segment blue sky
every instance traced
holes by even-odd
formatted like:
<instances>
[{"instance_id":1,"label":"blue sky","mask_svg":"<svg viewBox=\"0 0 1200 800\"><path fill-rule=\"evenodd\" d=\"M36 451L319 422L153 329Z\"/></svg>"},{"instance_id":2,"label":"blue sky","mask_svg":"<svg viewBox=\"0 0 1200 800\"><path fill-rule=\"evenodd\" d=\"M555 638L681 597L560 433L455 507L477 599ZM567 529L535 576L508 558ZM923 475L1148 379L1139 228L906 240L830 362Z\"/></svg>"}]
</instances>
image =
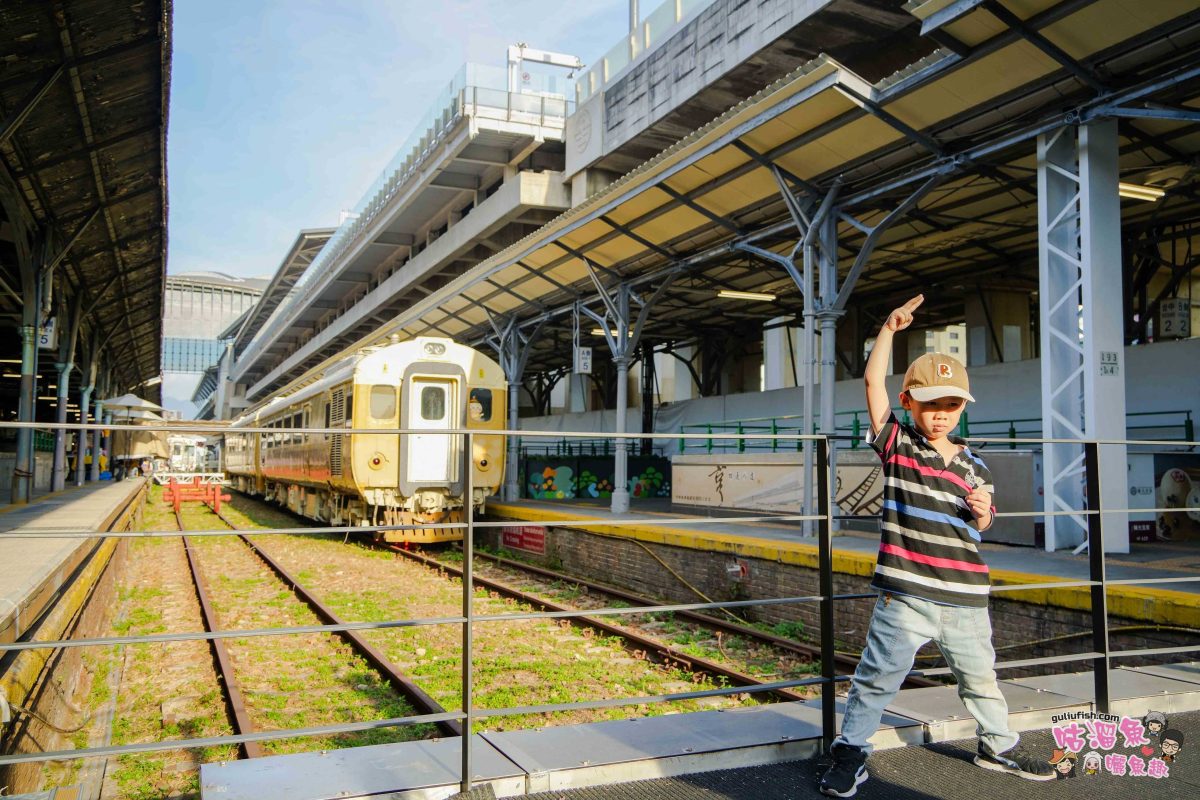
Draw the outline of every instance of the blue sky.
<instances>
[{"instance_id":1,"label":"blue sky","mask_svg":"<svg viewBox=\"0 0 1200 800\"><path fill-rule=\"evenodd\" d=\"M301 228L336 226L340 210L352 208L386 165L438 92L465 61L504 67L507 45L522 41L537 48L574 54L590 65L621 39L628 25L628 0L472 0L175 0L168 146L169 218L169 274L208 269L244 277L271 276ZM659 3L642 2L643 17Z\"/></svg>"}]
</instances>

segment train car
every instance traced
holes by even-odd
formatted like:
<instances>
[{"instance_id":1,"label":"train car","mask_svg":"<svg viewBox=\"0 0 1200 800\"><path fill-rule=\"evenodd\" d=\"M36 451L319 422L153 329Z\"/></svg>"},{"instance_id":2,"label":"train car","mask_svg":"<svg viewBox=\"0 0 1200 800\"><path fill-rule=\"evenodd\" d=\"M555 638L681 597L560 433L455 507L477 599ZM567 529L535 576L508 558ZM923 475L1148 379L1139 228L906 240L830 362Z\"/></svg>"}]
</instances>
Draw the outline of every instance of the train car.
<instances>
[{"instance_id":1,"label":"train car","mask_svg":"<svg viewBox=\"0 0 1200 800\"><path fill-rule=\"evenodd\" d=\"M464 506L463 437L440 432L463 427L482 432L473 437L471 505L482 513L486 498L498 491L504 475L504 435L483 432L505 429L507 386L500 365L476 350L443 338L424 337L363 350L333 365L317 381L288 396L277 398L234 421L225 439L225 463L231 484L240 491L277 501L298 514L333 525L437 524L461 521ZM391 542L431 543L461 539L461 528L432 527L418 530L382 532L377 538ZM410 434L309 432L310 428L358 430L407 429ZM236 428L266 428L266 433L238 432Z\"/></svg>"}]
</instances>

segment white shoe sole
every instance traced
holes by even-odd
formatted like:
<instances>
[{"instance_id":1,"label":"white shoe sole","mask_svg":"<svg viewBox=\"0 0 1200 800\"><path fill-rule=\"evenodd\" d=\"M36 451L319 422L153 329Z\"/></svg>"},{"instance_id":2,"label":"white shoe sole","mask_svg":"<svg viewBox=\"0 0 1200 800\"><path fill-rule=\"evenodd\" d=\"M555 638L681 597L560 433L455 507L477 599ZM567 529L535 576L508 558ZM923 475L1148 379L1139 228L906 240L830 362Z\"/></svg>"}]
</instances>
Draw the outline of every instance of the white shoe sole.
<instances>
[{"instance_id":1,"label":"white shoe sole","mask_svg":"<svg viewBox=\"0 0 1200 800\"><path fill-rule=\"evenodd\" d=\"M869 778L867 771L864 769L856 778L855 785L846 792L839 793L831 789L821 788L821 793L827 796L846 798L854 796L857 792L857 788Z\"/></svg>"},{"instance_id":2,"label":"white shoe sole","mask_svg":"<svg viewBox=\"0 0 1200 800\"><path fill-rule=\"evenodd\" d=\"M987 769L1017 776L1028 780L1039 781L1047 781L1054 780L1057 776L1052 772L1047 775L1039 775L1032 773L1025 772L1017 767L1012 767L983 759L977 755L974 759L974 763L978 766Z\"/></svg>"}]
</instances>

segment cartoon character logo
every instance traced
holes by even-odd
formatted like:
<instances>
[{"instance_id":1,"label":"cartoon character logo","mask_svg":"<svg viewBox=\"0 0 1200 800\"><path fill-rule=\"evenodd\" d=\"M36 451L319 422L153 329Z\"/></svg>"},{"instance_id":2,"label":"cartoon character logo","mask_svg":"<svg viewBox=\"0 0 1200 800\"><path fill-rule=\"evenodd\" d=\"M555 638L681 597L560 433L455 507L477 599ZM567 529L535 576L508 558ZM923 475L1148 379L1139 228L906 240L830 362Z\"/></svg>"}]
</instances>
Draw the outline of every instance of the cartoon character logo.
<instances>
[{"instance_id":1,"label":"cartoon character logo","mask_svg":"<svg viewBox=\"0 0 1200 800\"><path fill-rule=\"evenodd\" d=\"M1062 780L1076 777L1076 766L1078 759L1078 753L1057 748L1053 750L1054 755L1049 762L1055 769L1057 779Z\"/></svg>"},{"instance_id":2,"label":"cartoon character logo","mask_svg":"<svg viewBox=\"0 0 1200 800\"><path fill-rule=\"evenodd\" d=\"M953 378L953 371L951 366L949 363L939 362L937 365L937 374L939 379L949 379Z\"/></svg>"},{"instance_id":3,"label":"cartoon character logo","mask_svg":"<svg viewBox=\"0 0 1200 800\"><path fill-rule=\"evenodd\" d=\"M1167 728L1160 733L1161 751L1161 757L1163 761L1169 763L1174 762L1180 753L1184 742L1184 736L1180 730Z\"/></svg>"},{"instance_id":4,"label":"cartoon character logo","mask_svg":"<svg viewBox=\"0 0 1200 800\"><path fill-rule=\"evenodd\" d=\"M1142 721L1145 728L1146 735L1152 738L1158 738L1162 732L1167 727L1168 721L1166 716L1163 712L1149 711Z\"/></svg>"},{"instance_id":5,"label":"cartoon character logo","mask_svg":"<svg viewBox=\"0 0 1200 800\"><path fill-rule=\"evenodd\" d=\"M1083 758L1083 775L1095 775L1102 771L1102 759L1099 752L1092 750L1087 753Z\"/></svg>"}]
</instances>

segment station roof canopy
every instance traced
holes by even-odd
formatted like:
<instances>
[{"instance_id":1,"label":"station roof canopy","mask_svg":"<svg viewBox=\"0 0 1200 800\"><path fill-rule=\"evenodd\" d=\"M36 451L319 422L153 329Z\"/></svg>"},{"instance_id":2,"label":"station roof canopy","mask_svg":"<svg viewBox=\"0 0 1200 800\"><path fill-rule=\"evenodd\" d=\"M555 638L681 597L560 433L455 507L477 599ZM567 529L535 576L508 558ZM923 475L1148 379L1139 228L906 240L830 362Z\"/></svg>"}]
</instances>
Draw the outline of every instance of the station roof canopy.
<instances>
[{"instance_id":1,"label":"station roof canopy","mask_svg":"<svg viewBox=\"0 0 1200 800\"><path fill-rule=\"evenodd\" d=\"M492 334L494 318L515 318L525 330L543 323L527 367L532 370L569 369L573 309L578 302L604 313L597 286L632 285L644 300L657 291L643 334L652 343L761 331L764 320L801 311L802 299L793 278L767 253L788 255L799 239L796 218L809 219L832 190L837 192L840 283L853 271L854 305L868 315L885 312L915 290L925 291L932 321L961 319L963 298L990 284L1036 291L1038 284L1037 137L1076 123L1104 119L1118 120L1121 180L1165 189L1159 202L1125 201L1121 208L1126 238L1166 226L1195 223L1200 207L1196 186L1200 133L1200 10L1192 0L1131 3L1118 0L928 1L908 5L942 49L882 82L869 83L830 57L820 56L725 113L570 211L416 303L356 346L370 345L389 335L440 335L480 345ZM772 293L774 302L717 298L720 289ZM864 263L855 260L869 237L878 245ZM874 227L899 208L895 223L872 234Z\"/></svg>"},{"instance_id":2,"label":"station roof canopy","mask_svg":"<svg viewBox=\"0 0 1200 800\"><path fill-rule=\"evenodd\" d=\"M235 339L235 351L240 353L292 291L298 281L335 232L334 228L302 229L285 257L266 287L260 300L239 319L235 332L228 334Z\"/></svg>"},{"instance_id":3,"label":"station roof canopy","mask_svg":"<svg viewBox=\"0 0 1200 800\"><path fill-rule=\"evenodd\" d=\"M0 247L17 251L0 261L0 275L6 287L0 299L0 313L21 316L21 264L53 267L56 303L82 297L84 335L105 342L119 382L129 388L160 374L167 207L165 155L170 63L171 0L127 3L86 0L7 0L0 7L0 198L7 223L0 235Z\"/></svg>"}]
</instances>

